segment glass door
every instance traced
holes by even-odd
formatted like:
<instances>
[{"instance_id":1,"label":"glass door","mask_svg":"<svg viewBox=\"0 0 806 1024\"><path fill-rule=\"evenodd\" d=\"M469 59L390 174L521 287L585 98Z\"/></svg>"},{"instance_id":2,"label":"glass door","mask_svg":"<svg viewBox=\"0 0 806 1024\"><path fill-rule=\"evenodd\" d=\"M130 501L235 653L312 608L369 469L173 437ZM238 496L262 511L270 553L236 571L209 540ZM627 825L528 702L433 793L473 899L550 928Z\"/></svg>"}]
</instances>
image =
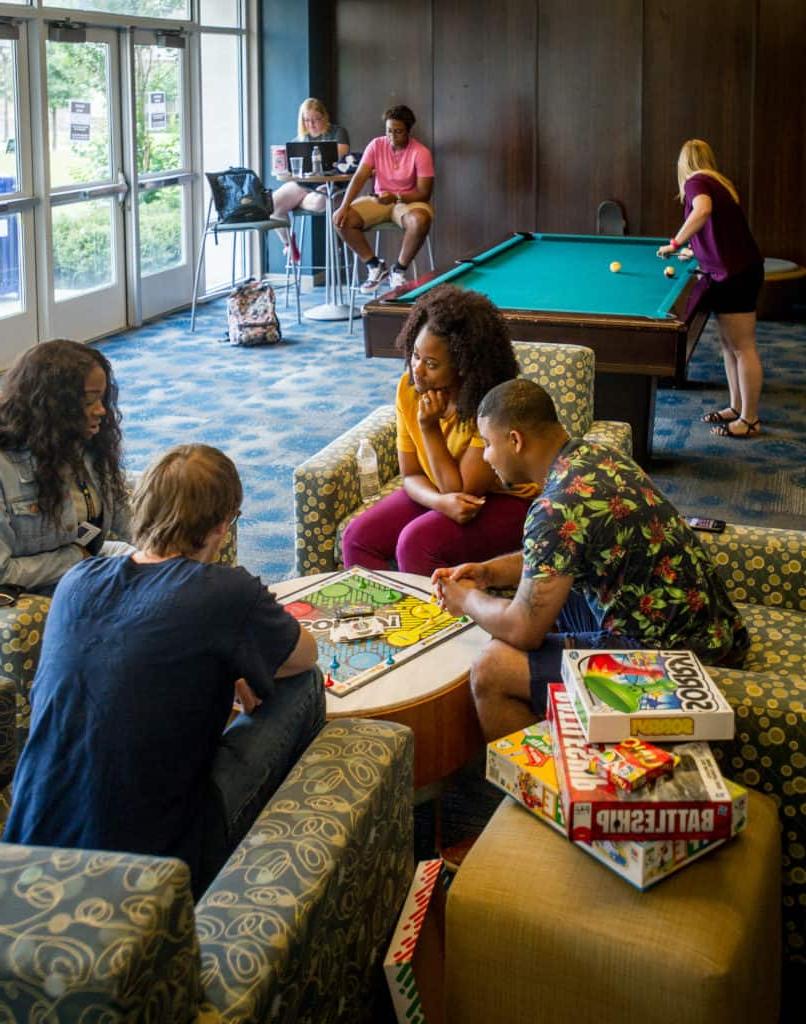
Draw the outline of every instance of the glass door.
<instances>
[{"instance_id":1,"label":"glass door","mask_svg":"<svg viewBox=\"0 0 806 1024\"><path fill-rule=\"evenodd\" d=\"M192 290L192 160L188 145L189 101L188 72L184 37L178 34L159 34L137 31L134 36L133 63L136 132L137 210L136 256L140 277L140 316L145 319L190 302Z\"/></svg>"},{"instance_id":2,"label":"glass door","mask_svg":"<svg viewBox=\"0 0 806 1024\"><path fill-rule=\"evenodd\" d=\"M128 191L121 155L121 114L118 34L113 30L87 28L78 31L50 25L44 45L44 114L47 157L46 206L42 251L40 287L45 294L46 336L89 339L118 330L126 325L125 251L123 229L123 205Z\"/></svg>"},{"instance_id":3,"label":"glass door","mask_svg":"<svg viewBox=\"0 0 806 1024\"><path fill-rule=\"evenodd\" d=\"M6 369L18 353L29 347L37 341L37 307L34 256L34 201L31 171L31 148L30 141L25 42L25 28L0 23L0 369Z\"/></svg>"}]
</instances>

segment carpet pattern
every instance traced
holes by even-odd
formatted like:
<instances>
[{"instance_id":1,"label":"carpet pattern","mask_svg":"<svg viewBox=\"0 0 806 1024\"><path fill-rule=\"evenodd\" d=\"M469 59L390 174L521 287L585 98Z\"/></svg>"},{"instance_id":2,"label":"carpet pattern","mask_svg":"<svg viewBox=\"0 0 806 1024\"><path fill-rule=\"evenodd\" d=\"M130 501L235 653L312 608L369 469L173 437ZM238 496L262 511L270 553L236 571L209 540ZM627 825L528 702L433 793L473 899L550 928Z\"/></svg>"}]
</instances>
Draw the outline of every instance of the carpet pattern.
<instances>
[{"instance_id":1,"label":"carpet pattern","mask_svg":"<svg viewBox=\"0 0 806 1024\"><path fill-rule=\"evenodd\" d=\"M351 337L344 322L324 323L304 320L299 326L279 294L278 305L284 340L279 346L254 349L233 348L221 341L226 318L223 299L201 306L195 335L190 333L187 311L100 342L118 377L128 469L140 470L172 443L203 442L223 448L239 466L246 494L239 528L240 562L268 582L290 576L294 565L292 469L379 405L392 401L400 364L395 360L365 359L360 321ZM719 517L735 522L806 527L806 404L804 400L806 323L760 323L759 340L766 376L762 407L764 435L746 442L715 438L700 420L702 413L727 403L715 331L709 325L693 357L688 390L659 390L656 413L654 478L682 512ZM321 288L303 295L304 308L321 300Z\"/></svg>"}]
</instances>

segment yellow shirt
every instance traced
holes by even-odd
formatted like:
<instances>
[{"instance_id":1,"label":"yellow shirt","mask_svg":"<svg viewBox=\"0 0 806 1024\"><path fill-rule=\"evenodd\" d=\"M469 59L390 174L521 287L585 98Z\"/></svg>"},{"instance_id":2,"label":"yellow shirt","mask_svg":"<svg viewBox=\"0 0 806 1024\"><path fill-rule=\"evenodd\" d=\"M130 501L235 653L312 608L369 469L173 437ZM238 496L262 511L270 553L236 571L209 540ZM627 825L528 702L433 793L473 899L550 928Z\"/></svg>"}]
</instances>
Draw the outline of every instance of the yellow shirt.
<instances>
[{"instance_id":1,"label":"yellow shirt","mask_svg":"<svg viewBox=\"0 0 806 1024\"><path fill-rule=\"evenodd\" d=\"M396 403L397 447L399 451L416 454L422 470L433 485L438 486L430 464L417 416L418 394L409 380L409 372L404 372L397 386ZM468 447L484 448L484 442L478 432L475 421L460 423L455 411L446 418L439 421L449 454L458 464ZM530 499L538 494L540 488L535 484L521 484L510 489L502 486L492 488L493 493L506 493Z\"/></svg>"}]
</instances>

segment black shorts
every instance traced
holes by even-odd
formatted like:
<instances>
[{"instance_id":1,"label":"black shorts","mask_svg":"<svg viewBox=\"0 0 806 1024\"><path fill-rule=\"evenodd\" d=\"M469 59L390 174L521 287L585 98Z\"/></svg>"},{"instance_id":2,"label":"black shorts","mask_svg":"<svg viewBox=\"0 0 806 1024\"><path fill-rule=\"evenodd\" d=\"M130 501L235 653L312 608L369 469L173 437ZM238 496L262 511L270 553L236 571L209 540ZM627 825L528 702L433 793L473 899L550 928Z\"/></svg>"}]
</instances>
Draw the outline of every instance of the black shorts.
<instances>
[{"instance_id":1,"label":"black shorts","mask_svg":"<svg viewBox=\"0 0 806 1024\"><path fill-rule=\"evenodd\" d=\"M720 282L711 282L701 301L702 307L716 314L747 313L755 312L759 293L764 279L764 271L763 264L759 263Z\"/></svg>"}]
</instances>

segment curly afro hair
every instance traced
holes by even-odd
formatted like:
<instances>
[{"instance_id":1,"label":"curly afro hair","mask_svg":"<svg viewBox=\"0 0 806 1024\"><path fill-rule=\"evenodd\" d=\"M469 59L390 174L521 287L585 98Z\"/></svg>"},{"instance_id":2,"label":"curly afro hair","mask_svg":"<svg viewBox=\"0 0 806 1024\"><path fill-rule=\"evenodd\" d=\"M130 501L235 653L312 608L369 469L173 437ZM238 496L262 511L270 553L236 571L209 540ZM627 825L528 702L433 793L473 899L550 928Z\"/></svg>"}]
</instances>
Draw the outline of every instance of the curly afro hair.
<instances>
[{"instance_id":1,"label":"curly afro hair","mask_svg":"<svg viewBox=\"0 0 806 1024\"><path fill-rule=\"evenodd\" d=\"M424 326L443 339L447 346L460 383L456 404L458 418L462 422L474 421L481 398L494 386L518 376L519 369L504 319L498 309L482 294L445 284L428 291L415 303L396 340L396 345L402 352L411 379L411 358L416 337Z\"/></svg>"},{"instance_id":2,"label":"curly afro hair","mask_svg":"<svg viewBox=\"0 0 806 1024\"><path fill-rule=\"evenodd\" d=\"M64 502L65 491L64 470L70 468L80 477L84 473L83 454L89 452L103 489L110 488L116 501L125 501L125 482L122 468L120 414L117 403L117 388L110 363L97 349L69 340L56 340L37 345L20 356L5 377L0 404L0 449L29 449L34 458L39 507L44 516L54 522ZM97 366L106 374L107 388L103 400L106 412L97 434L88 440L83 433L85 420L84 391L87 374Z\"/></svg>"}]
</instances>

